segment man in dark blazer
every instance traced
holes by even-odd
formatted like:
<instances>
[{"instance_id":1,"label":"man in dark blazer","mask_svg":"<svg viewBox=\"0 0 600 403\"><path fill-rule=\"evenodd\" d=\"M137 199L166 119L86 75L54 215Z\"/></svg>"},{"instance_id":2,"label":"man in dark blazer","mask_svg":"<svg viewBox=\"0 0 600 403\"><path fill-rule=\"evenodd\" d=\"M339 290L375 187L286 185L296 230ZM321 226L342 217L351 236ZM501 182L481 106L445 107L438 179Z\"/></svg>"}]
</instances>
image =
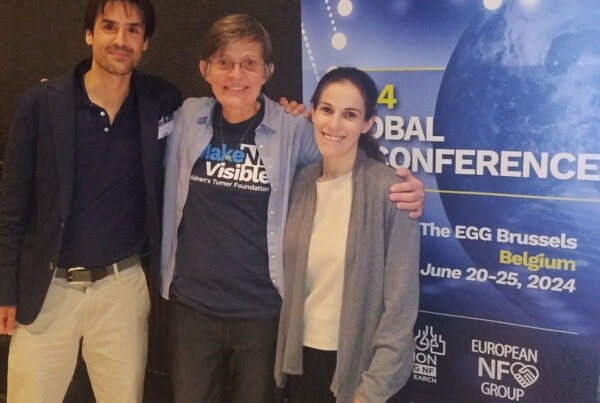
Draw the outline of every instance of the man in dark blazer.
<instances>
[{"instance_id":1,"label":"man in dark blazer","mask_svg":"<svg viewBox=\"0 0 600 403\"><path fill-rule=\"evenodd\" d=\"M154 10L148 0L89 0L85 17L86 41L92 50L92 60L83 62L65 75L37 85L21 97L11 128L0 191L0 334L13 334L9 356L8 381L8 402L62 401L75 367L80 343L97 402L141 402L146 360L149 302L145 276L140 264L140 254L149 253L151 266L158 263L164 146L172 127L171 115L181 102L179 93L173 86L158 78L140 74L135 71L154 29Z\"/></svg>"}]
</instances>

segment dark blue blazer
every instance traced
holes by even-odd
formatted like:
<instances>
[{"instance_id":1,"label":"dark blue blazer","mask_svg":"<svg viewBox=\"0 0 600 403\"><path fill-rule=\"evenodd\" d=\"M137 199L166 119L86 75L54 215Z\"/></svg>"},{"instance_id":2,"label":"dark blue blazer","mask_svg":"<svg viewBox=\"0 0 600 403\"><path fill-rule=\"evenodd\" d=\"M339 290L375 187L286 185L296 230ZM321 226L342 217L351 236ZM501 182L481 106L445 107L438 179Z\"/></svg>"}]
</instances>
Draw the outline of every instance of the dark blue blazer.
<instances>
[{"instance_id":1,"label":"dark blue blazer","mask_svg":"<svg viewBox=\"0 0 600 403\"><path fill-rule=\"evenodd\" d=\"M64 224L70 212L74 180L75 122L74 80L75 69L63 75L37 85L22 95L14 116L9 135L5 157L5 163L0 186L0 306L17 305L17 321L22 324L29 324L34 321L40 311L51 281L62 243ZM160 118L171 115L181 104L181 97L176 88L160 78L134 72L132 78L138 102L147 217L147 231L150 260L150 271L159 271L160 229L162 208L163 160L166 138L158 139L158 122Z\"/></svg>"}]
</instances>

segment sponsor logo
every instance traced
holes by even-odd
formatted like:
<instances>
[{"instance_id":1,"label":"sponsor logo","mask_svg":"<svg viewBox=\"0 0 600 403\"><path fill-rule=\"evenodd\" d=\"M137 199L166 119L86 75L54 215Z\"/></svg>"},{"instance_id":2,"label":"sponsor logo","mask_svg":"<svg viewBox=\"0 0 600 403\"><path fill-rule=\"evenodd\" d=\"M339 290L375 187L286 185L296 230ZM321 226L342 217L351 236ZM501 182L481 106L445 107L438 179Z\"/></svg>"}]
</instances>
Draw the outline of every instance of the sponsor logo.
<instances>
[{"instance_id":1,"label":"sponsor logo","mask_svg":"<svg viewBox=\"0 0 600 403\"><path fill-rule=\"evenodd\" d=\"M526 389L536 383L540 376L539 371L536 366L538 359L538 350L530 348L476 339L471 340L471 351L478 356L477 373L482 380L480 388L482 394L493 397L514 401L520 401L525 395Z\"/></svg>"},{"instance_id":2,"label":"sponsor logo","mask_svg":"<svg viewBox=\"0 0 600 403\"><path fill-rule=\"evenodd\" d=\"M434 330L433 326L425 326L425 329L419 329L415 338L416 347L415 356L415 361L413 369L413 378L419 381L431 383L437 383L437 370L438 358L446 355L446 343L443 339L441 334L436 334Z\"/></svg>"}]
</instances>

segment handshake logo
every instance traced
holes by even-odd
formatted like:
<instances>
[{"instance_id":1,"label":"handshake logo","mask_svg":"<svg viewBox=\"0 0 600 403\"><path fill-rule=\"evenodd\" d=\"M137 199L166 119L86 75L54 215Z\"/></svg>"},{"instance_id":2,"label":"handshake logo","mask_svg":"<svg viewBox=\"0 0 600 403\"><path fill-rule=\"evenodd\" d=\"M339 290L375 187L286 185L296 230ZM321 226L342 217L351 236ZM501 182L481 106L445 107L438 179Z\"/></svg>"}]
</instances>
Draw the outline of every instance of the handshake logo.
<instances>
[{"instance_id":1,"label":"handshake logo","mask_svg":"<svg viewBox=\"0 0 600 403\"><path fill-rule=\"evenodd\" d=\"M536 366L538 362L538 349L484 340L472 339L471 344L471 351L477 355L477 375L482 378L481 391L484 395L514 401L520 401L525 395L525 389L536 383L540 376L539 371ZM511 376L518 386L511 381Z\"/></svg>"},{"instance_id":2,"label":"handshake logo","mask_svg":"<svg viewBox=\"0 0 600 403\"><path fill-rule=\"evenodd\" d=\"M518 383L521 387L526 388L532 385L538 380L539 376L539 372L537 368L532 365L526 365L520 362L516 362L511 365L510 371L514 378Z\"/></svg>"},{"instance_id":3,"label":"handshake logo","mask_svg":"<svg viewBox=\"0 0 600 403\"><path fill-rule=\"evenodd\" d=\"M433 326L425 326L425 329L418 330L415 340L416 345L415 358L415 362L413 370L413 376L415 380L431 383L437 383L437 363L438 357L446 355L446 343L443 339L441 334L436 334L434 330Z\"/></svg>"}]
</instances>

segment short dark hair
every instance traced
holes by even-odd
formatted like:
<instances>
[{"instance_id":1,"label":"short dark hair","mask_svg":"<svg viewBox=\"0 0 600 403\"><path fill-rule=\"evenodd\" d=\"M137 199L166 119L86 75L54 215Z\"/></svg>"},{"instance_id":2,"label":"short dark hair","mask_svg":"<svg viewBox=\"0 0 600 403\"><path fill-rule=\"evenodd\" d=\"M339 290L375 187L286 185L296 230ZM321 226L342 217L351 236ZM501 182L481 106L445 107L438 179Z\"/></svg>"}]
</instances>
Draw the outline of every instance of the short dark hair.
<instances>
[{"instance_id":1,"label":"short dark hair","mask_svg":"<svg viewBox=\"0 0 600 403\"><path fill-rule=\"evenodd\" d=\"M372 78L366 73L353 67L339 67L330 71L323 76L319 82L311 98L311 102L315 108L319 102L324 89L333 83L348 82L355 86L360 92L364 102L365 110L364 120L366 121L375 115L376 104L378 97L378 90ZM370 133L364 133L360 135L358 146L370 157L383 162L383 156L380 151L378 143Z\"/></svg>"},{"instance_id":2,"label":"short dark hair","mask_svg":"<svg viewBox=\"0 0 600 403\"><path fill-rule=\"evenodd\" d=\"M257 42L261 45L263 61L267 64L273 63L274 58L270 36L261 23L254 17L244 14L231 14L215 21L211 26L207 34L203 40L203 44L201 52L201 59L207 61L217 52L233 41L249 39L248 40Z\"/></svg>"},{"instance_id":3,"label":"short dark hair","mask_svg":"<svg viewBox=\"0 0 600 403\"><path fill-rule=\"evenodd\" d=\"M88 0L84 17L84 30L93 33L96 17L104 12L105 7L107 3L120 2L136 6L140 11L144 25L144 37L147 38L151 37L155 29L156 18L154 8L149 0Z\"/></svg>"}]
</instances>

